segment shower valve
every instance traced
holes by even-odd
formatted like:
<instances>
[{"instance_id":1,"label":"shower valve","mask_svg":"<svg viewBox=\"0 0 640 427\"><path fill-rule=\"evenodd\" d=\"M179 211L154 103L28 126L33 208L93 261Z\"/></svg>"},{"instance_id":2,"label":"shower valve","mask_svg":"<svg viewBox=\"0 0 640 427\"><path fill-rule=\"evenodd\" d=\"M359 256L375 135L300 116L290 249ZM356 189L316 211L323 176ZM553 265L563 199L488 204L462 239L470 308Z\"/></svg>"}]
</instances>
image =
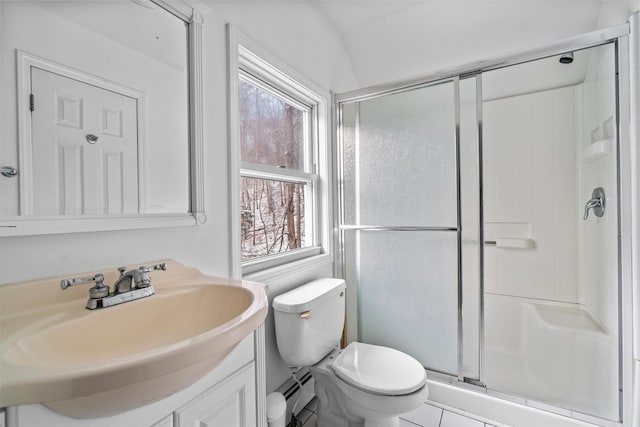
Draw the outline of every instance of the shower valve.
<instances>
[{"instance_id":1,"label":"shower valve","mask_svg":"<svg viewBox=\"0 0 640 427\"><path fill-rule=\"evenodd\" d=\"M603 188L599 187L594 189L592 193L592 198L586 203L585 208L583 219L586 220L589 214L589 209L593 209L594 214L598 217L603 217L605 210L605 205L606 201L605 194Z\"/></svg>"}]
</instances>

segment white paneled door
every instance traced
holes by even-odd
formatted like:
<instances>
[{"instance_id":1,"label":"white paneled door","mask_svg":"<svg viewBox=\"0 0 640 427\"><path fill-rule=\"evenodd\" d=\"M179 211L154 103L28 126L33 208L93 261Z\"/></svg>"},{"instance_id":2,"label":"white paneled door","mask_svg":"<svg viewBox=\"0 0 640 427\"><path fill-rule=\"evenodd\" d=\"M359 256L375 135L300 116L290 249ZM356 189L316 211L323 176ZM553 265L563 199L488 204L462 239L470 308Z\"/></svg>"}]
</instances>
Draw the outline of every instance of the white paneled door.
<instances>
[{"instance_id":1,"label":"white paneled door","mask_svg":"<svg viewBox=\"0 0 640 427\"><path fill-rule=\"evenodd\" d=\"M32 105L33 215L113 214L129 214L138 212L138 116L136 99L35 67L31 67Z\"/></svg>"}]
</instances>

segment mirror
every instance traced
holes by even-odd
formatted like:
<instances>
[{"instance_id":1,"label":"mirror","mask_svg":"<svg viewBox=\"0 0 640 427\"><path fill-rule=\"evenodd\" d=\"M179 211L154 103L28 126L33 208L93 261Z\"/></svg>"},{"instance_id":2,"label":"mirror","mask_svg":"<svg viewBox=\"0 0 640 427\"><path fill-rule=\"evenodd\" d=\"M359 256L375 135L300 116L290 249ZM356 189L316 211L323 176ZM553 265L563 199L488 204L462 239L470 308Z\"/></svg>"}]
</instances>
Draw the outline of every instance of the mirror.
<instances>
[{"instance_id":1,"label":"mirror","mask_svg":"<svg viewBox=\"0 0 640 427\"><path fill-rule=\"evenodd\" d=\"M0 167L7 167L0 177L0 235L43 234L204 223L202 192L202 166L193 159L201 159L200 36L202 17L187 5L145 0L112 2L42 1L0 2L0 70L2 93L0 123Z\"/></svg>"}]
</instances>

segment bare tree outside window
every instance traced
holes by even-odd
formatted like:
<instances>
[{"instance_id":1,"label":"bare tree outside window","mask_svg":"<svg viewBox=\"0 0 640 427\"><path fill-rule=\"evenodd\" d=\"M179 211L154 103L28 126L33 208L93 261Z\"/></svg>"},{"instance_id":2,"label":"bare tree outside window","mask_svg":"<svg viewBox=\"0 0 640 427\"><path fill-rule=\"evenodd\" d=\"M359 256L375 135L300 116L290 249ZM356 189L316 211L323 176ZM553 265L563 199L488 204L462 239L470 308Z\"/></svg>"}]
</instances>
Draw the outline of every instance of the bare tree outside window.
<instances>
[{"instance_id":1,"label":"bare tree outside window","mask_svg":"<svg viewBox=\"0 0 640 427\"><path fill-rule=\"evenodd\" d=\"M303 247L309 243L305 241L305 191L306 183L242 176L241 181L241 218L242 260L286 252ZM267 91L241 79L239 84L240 140L241 160L252 164L267 165L280 169L304 171L305 156L304 122L307 111L296 107Z\"/></svg>"}]
</instances>

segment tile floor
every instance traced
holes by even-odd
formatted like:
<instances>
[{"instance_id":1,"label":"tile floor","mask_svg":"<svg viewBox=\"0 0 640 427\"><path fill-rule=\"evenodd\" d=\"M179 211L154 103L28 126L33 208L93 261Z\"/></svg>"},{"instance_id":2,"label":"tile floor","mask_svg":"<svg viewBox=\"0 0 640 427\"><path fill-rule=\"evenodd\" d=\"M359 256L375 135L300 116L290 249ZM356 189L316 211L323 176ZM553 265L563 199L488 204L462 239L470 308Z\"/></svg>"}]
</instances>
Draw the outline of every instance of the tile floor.
<instances>
[{"instance_id":1,"label":"tile floor","mask_svg":"<svg viewBox=\"0 0 640 427\"><path fill-rule=\"evenodd\" d=\"M400 427L494 427L503 426L502 424L488 420L471 418L474 415L465 415L445 409L430 403L425 403L423 406L412 412L402 416L400 422ZM315 398L299 413L298 417L303 423L303 427L316 427L317 419L317 401Z\"/></svg>"}]
</instances>

